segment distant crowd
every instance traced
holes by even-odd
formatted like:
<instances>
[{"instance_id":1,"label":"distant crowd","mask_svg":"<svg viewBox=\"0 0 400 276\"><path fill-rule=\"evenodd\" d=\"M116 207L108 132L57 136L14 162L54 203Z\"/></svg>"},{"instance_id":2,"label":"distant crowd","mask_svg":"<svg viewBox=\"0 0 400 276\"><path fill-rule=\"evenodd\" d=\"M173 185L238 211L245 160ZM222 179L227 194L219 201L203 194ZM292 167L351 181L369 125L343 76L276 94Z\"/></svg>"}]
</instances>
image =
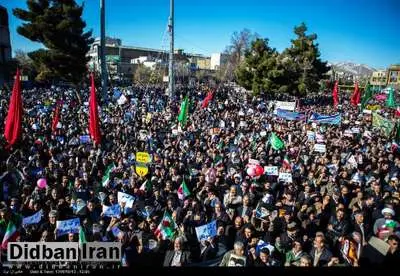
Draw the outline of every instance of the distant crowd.
<instances>
[{"instance_id":1,"label":"distant crowd","mask_svg":"<svg viewBox=\"0 0 400 276\"><path fill-rule=\"evenodd\" d=\"M312 267L335 266L367 266L375 263L391 266L399 263L400 212L399 197L400 159L393 133L389 136L372 126L372 114L349 104L349 96L341 95L341 103L337 110L333 108L331 96L263 100L230 85L220 85L215 90L200 85L193 87L177 86L174 96L169 97L162 86L138 86L110 89L108 102L99 106L101 137L101 145L94 145L88 137L88 91L53 87L22 91L24 112L22 139L8 151L1 136L0 173L0 241L4 240L9 225L15 225L19 241L79 241L82 233L85 241L120 241L124 252L121 266L257 266L307 266ZM295 112L306 114L306 119L286 120L276 115L274 100L296 102ZM56 222L79 217L81 227L79 232L59 234ZM307 121L311 113L332 115L340 113L341 121L338 125ZM147 174L141 177L136 169L136 152L147 152L151 157ZM3 90L0 95L0 133L4 132L4 122L7 115L10 93ZM196 228L216 221L215 233L199 241ZM178 123L178 117L185 95L189 100L186 124ZM59 122L56 131L52 132L51 126L57 101L61 105ZM395 111L382 106L380 114L396 123ZM135 202L130 206L118 200L121 192L132 196ZM40 222L24 224L22 220L40 212ZM248 165L255 160L263 172L255 176ZM273 133L285 144L279 149L270 141ZM119 215L110 215L104 211L118 204ZM206 107L201 104L211 89L212 98ZM267 173L266 167L277 167L278 174ZM325 151L315 151L315 144L325 144ZM292 176L286 180L279 177L281 173ZM3 248L2 259L7 254ZM38 185L40 179L47 181Z\"/></svg>"}]
</instances>

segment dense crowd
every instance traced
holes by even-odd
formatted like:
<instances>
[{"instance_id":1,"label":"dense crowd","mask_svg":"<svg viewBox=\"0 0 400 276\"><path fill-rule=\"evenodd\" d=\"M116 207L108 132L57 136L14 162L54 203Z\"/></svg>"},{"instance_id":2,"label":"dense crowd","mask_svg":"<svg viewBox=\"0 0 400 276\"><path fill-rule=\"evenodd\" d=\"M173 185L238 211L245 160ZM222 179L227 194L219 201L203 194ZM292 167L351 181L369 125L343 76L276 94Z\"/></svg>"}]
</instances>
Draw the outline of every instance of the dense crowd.
<instances>
[{"instance_id":1,"label":"dense crowd","mask_svg":"<svg viewBox=\"0 0 400 276\"><path fill-rule=\"evenodd\" d=\"M178 87L174 97L167 96L163 87L138 86L119 88L126 101L119 102L112 89L109 95L110 101L99 106L102 138L100 146L81 138L88 134L88 92L56 87L24 90L22 94L24 110L22 139L7 151L5 139L1 137L0 170L0 242L10 220L17 226L20 241L78 241L79 233L57 235L56 221L79 217L86 241L121 241L124 252L123 265L128 266L237 266L364 266L374 261L390 266L399 261L399 177L400 161L397 149L392 142L393 134L389 137L372 126L372 115L348 104L349 96L341 95L341 104L337 110L333 108L330 96L308 97L297 101L297 111L309 115L313 112L330 115L340 112L342 122L338 125L312 123L305 120L285 120L274 115L272 102L251 96L233 86L221 85L216 90L207 108L200 107L208 91L206 87ZM274 175L251 176L247 174L249 159L257 160L261 166L277 166L280 172L291 172L293 181L283 181ZM148 174L141 178L135 171L135 156L136 152L147 152L152 156ZM166 212L170 215L176 227L173 238L166 239L156 231ZM217 234L199 242L195 228L216 221ZM177 120L181 103L186 94L190 98L186 125L180 126ZM10 94L3 90L0 95L0 121L5 122ZM121 205L121 217L105 216L103 206ZM118 191L136 197L132 208L118 201ZM50 129L57 101L61 105L60 120L55 132ZM276 150L271 147L270 137L273 132L284 142L284 149ZM27 225L22 224L22 219L41 211L41 222ZM184 180L191 193L183 199L178 198L177 191ZM376 238L387 245L385 254L376 253L371 240L377 243ZM381 115L396 122L393 111L382 106ZM326 144L326 153L313 151L316 142ZM111 163L115 165L106 184L102 181ZM37 187L37 180L45 178L48 185L43 188ZM307 135L311 130L319 137L312 141Z\"/></svg>"}]
</instances>

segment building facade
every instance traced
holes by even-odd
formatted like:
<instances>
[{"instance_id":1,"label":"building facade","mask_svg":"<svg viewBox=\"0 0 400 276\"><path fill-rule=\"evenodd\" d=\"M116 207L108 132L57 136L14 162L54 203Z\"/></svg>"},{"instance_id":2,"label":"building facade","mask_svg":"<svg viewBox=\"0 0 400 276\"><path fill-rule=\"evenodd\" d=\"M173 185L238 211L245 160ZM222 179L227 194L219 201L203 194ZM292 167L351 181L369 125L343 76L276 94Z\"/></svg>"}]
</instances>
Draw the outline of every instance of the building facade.
<instances>
[{"instance_id":1,"label":"building facade","mask_svg":"<svg viewBox=\"0 0 400 276\"><path fill-rule=\"evenodd\" d=\"M373 73L370 79L370 84L379 88L390 86L396 89L400 89L400 64L396 64L398 65L392 65L386 70L380 70Z\"/></svg>"},{"instance_id":2,"label":"building facade","mask_svg":"<svg viewBox=\"0 0 400 276\"><path fill-rule=\"evenodd\" d=\"M11 61L12 55L12 51L10 39L9 22L8 17L8 13L6 8L0 5L0 86L11 81L8 63Z\"/></svg>"},{"instance_id":3,"label":"building facade","mask_svg":"<svg viewBox=\"0 0 400 276\"><path fill-rule=\"evenodd\" d=\"M400 64L396 65L393 65L388 68L387 81L387 85L390 86L391 86L397 89L400 89Z\"/></svg>"},{"instance_id":4,"label":"building facade","mask_svg":"<svg viewBox=\"0 0 400 276\"><path fill-rule=\"evenodd\" d=\"M228 55L221 53L215 53L211 55L211 60L210 69L213 70L218 70L228 62Z\"/></svg>"},{"instance_id":5,"label":"building facade","mask_svg":"<svg viewBox=\"0 0 400 276\"><path fill-rule=\"evenodd\" d=\"M386 86L387 82L387 71L385 70L379 70L374 72L373 72L370 80L370 84L374 86Z\"/></svg>"}]
</instances>

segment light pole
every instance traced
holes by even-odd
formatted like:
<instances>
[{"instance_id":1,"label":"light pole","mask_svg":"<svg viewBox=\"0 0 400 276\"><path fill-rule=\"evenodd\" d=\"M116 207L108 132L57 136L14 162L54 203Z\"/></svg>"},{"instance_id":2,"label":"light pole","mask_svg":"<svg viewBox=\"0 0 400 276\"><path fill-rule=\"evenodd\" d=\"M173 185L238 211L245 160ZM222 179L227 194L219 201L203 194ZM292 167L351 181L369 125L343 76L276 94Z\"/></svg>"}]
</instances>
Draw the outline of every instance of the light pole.
<instances>
[{"instance_id":1,"label":"light pole","mask_svg":"<svg viewBox=\"0 0 400 276\"><path fill-rule=\"evenodd\" d=\"M174 0L170 0L170 12L169 23L168 28L169 26L170 40L170 44L169 63L169 97L173 96L174 92L174 63L173 59L174 51Z\"/></svg>"}]
</instances>

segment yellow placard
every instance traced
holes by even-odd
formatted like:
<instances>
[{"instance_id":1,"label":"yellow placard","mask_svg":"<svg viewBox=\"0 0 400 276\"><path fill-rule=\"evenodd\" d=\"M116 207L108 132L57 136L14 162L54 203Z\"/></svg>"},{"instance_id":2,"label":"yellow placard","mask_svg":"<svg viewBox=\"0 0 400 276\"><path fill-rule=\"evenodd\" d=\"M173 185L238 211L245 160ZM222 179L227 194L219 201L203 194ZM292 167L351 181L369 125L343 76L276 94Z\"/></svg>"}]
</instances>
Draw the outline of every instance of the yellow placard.
<instances>
[{"instance_id":1,"label":"yellow placard","mask_svg":"<svg viewBox=\"0 0 400 276\"><path fill-rule=\"evenodd\" d=\"M146 164L151 162L151 157L149 153L145 152L137 152L136 155L136 162L138 163L142 163Z\"/></svg>"},{"instance_id":2,"label":"yellow placard","mask_svg":"<svg viewBox=\"0 0 400 276\"><path fill-rule=\"evenodd\" d=\"M142 177L143 177L148 174L148 167L144 166L136 166L136 170L135 170L138 175Z\"/></svg>"},{"instance_id":3,"label":"yellow placard","mask_svg":"<svg viewBox=\"0 0 400 276\"><path fill-rule=\"evenodd\" d=\"M152 114L151 113L147 113L146 120L145 118L146 122L146 123L150 123L150 122L152 118Z\"/></svg>"},{"instance_id":4,"label":"yellow placard","mask_svg":"<svg viewBox=\"0 0 400 276\"><path fill-rule=\"evenodd\" d=\"M375 110L380 110L381 108L381 106L379 105L367 105L366 108L368 110L377 111Z\"/></svg>"}]
</instances>

